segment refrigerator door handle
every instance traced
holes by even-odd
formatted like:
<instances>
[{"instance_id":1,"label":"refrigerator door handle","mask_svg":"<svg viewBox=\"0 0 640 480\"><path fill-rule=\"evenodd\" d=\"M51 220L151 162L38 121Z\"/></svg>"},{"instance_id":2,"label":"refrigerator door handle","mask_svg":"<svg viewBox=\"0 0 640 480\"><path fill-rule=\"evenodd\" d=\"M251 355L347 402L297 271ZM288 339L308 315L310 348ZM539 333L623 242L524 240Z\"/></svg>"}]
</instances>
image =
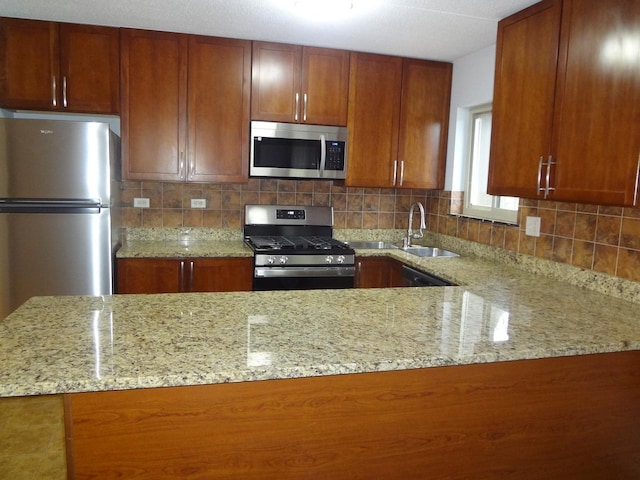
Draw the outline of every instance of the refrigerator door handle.
<instances>
[{"instance_id":1,"label":"refrigerator door handle","mask_svg":"<svg viewBox=\"0 0 640 480\"><path fill-rule=\"evenodd\" d=\"M21 201L0 199L0 213L63 213L76 214L80 213L87 214L97 214L101 212L103 208L99 202L58 201L41 202L29 201Z\"/></svg>"}]
</instances>

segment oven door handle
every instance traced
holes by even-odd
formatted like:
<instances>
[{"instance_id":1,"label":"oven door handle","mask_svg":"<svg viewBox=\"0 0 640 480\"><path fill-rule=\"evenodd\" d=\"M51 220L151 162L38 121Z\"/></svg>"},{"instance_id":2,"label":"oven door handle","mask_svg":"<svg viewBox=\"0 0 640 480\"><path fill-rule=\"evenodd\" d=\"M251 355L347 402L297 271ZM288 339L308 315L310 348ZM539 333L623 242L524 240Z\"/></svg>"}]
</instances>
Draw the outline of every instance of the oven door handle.
<instances>
[{"instance_id":1,"label":"oven door handle","mask_svg":"<svg viewBox=\"0 0 640 480\"><path fill-rule=\"evenodd\" d=\"M320 165L319 172L319 177L322 178L324 177L324 173L326 164L326 136L323 134L320 135L321 149Z\"/></svg>"},{"instance_id":2,"label":"oven door handle","mask_svg":"<svg viewBox=\"0 0 640 480\"><path fill-rule=\"evenodd\" d=\"M274 278L297 277L334 277L355 276L355 266L343 266L339 267L333 266L310 266L306 267L256 267L253 275L257 278Z\"/></svg>"}]
</instances>

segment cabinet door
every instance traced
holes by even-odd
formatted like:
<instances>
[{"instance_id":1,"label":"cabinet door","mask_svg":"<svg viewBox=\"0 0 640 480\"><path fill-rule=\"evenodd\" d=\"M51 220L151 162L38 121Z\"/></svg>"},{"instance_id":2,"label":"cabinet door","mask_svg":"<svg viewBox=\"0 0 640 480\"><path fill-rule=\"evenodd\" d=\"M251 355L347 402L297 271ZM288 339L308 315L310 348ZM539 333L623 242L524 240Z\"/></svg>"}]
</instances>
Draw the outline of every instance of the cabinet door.
<instances>
[{"instance_id":1,"label":"cabinet door","mask_svg":"<svg viewBox=\"0 0 640 480\"><path fill-rule=\"evenodd\" d=\"M302 62L302 96L299 115L302 122L312 124L343 126L347 125L347 117L350 53L347 51L308 47L304 47Z\"/></svg>"},{"instance_id":2,"label":"cabinet door","mask_svg":"<svg viewBox=\"0 0 640 480\"><path fill-rule=\"evenodd\" d=\"M58 108L57 86L59 81L58 30L58 23L8 18L0 18L0 106L8 108L13 108L47 110L54 110Z\"/></svg>"},{"instance_id":3,"label":"cabinet door","mask_svg":"<svg viewBox=\"0 0 640 480\"><path fill-rule=\"evenodd\" d=\"M348 159L346 185L365 187L390 187L394 185L394 165L397 169L398 132L402 75L402 59L398 57L358 53L353 53L351 57L349 89L348 128Z\"/></svg>"},{"instance_id":4,"label":"cabinet door","mask_svg":"<svg viewBox=\"0 0 640 480\"><path fill-rule=\"evenodd\" d=\"M405 286L405 280L403 276L403 263L397 260L393 259L389 259L389 272L388 274L389 278L388 283L388 287L401 287Z\"/></svg>"},{"instance_id":5,"label":"cabinet door","mask_svg":"<svg viewBox=\"0 0 640 480\"><path fill-rule=\"evenodd\" d=\"M397 185L406 188L417 188L440 189L444 188L447 140L451 85L452 65L447 63L405 59L403 67L402 96L399 137L398 159L400 163L398 175Z\"/></svg>"},{"instance_id":6,"label":"cabinet door","mask_svg":"<svg viewBox=\"0 0 640 480\"><path fill-rule=\"evenodd\" d=\"M225 182L246 182L248 178L248 169L251 51L251 41L246 41L196 36L189 38L188 95L188 127L189 131L188 154L188 181Z\"/></svg>"},{"instance_id":7,"label":"cabinet door","mask_svg":"<svg viewBox=\"0 0 640 480\"><path fill-rule=\"evenodd\" d=\"M161 259L140 258L136 259L119 259L117 263L117 293L125 293L129 294L140 293L177 293L184 290L183 280L184 278L184 261L176 259Z\"/></svg>"},{"instance_id":8,"label":"cabinet door","mask_svg":"<svg viewBox=\"0 0 640 480\"><path fill-rule=\"evenodd\" d=\"M217 292L240 291L251 291L253 279L253 259L248 258L219 258L197 259L191 261L191 270L190 291L197 292Z\"/></svg>"},{"instance_id":9,"label":"cabinet door","mask_svg":"<svg viewBox=\"0 0 640 480\"><path fill-rule=\"evenodd\" d=\"M356 257L355 288L385 288L389 286L390 276L390 259L383 257Z\"/></svg>"},{"instance_id":10,"label":"cabinet door","mask_svg":"<svg viewBox=\"0 0 640 480\"><path fill-rule=\"evenodd\" d=\"M562 15L560 62L556 100L556 112L553 145L554 158L557 164L552 172L553 199L602 204L627 205L637 204L638 172L640 157L640 57L638 51L640 24L640 2L636 0L565 0Z\"/></svg>"},{"instance_id":11,"label":"cabinet door","mask_svg":"<svg viewBox=\"0 0 640 480\"><path fill-rule=\"evenodd\" d=\"M187 37L179 34L123 29L121 39L121 83L122 87L121 122L123 178L133 180L185 180L186 164L187 53Z\"/></svg>"},{"instance_id":12,"label":"cabinet door","mask_svg":"<svg viewBox=\"0 0 640 480\"><path fill-rule=\"evenodd\" d=\"M498 29L492 123L492 131L488 187L489 194L535 198L539 195L538 182L544 182L544 178L538 177L541 162L546 162L550 153L556 71L557 63L561 8L561 0L543 1L498 23Z\"/></svg>"},{"instance_id":13,"label":"cabinet door","mask_svg":"<svg viewBox=\"0 0 640 480\"><path fill-rule=\"evenodd\" d=\"M299 122L299 117L298 111L302 101L300 89L302 47L298 46L263 42L253 42L253 52L251 98L251 120L258 120L282 122Z\"/></svg>"},{"instance_id":14,"label":"cabinet door","mask_svg":"<svg viewBox=\"0 0 640 480\"><path fill-rule=\"evenodd\" d=\"M119 90L119 65L120 47L119 30L115 28L67 24L61 24L59 29L60 37L60 105L63 110L78 112L112 114L117 114L119 110L120 95Z\"/></svg>"}]
</instances>

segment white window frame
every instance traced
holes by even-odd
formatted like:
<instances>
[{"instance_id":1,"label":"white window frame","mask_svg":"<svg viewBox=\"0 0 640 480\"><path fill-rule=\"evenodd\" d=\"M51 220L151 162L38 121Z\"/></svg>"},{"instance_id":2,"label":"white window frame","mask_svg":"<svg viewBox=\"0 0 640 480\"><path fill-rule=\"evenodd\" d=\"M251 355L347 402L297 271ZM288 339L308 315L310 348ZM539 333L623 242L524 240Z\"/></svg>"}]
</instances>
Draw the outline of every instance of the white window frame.
<instances>
[{"instance_id":1,"label":"white window frame","mask_svg":"<svg viewBox=\"0 0 640 480\"><path fill-rule=\"evenodd\" d=\"M492 104L485 104L468 109L467 145L465 157L465 189L463 209L463 216L511 224L517 224L519 199L515 197L508 197L494 196L486 194L486 181L488 175L484 168L488 169L488 160L490 140L490 125L487 133L485 124L484 132L478 129L482 120L482 116L492 112ZM479 194L483 195L490 202L490 206L471 203L473 198ZM504 208L504 204L516 204L516 209ZM480 177L476 176L475 168L481 167ZM482 155L482 160L477 156ZM479 162L485 164L480 166Z\"/></svg>"}]
</instances>

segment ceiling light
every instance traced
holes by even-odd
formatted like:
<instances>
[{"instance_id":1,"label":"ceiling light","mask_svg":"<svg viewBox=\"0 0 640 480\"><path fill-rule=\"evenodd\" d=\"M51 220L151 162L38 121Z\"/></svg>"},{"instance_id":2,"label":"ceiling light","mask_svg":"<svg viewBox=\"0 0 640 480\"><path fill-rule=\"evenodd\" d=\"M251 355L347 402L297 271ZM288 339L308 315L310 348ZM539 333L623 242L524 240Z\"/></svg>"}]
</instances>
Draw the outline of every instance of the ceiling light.
<instances>
[{"instance_id":1,"label":"ceiling light","mask_svg":"<svg viewBox=\"0 0 640 480\"><path fill-rule=\"evenodd\" d=\"M295 7L311 14L322 13L336 13L348 11L353 8L353 0L295 0L294 3Z\"/></svg>"}]
</instances>

